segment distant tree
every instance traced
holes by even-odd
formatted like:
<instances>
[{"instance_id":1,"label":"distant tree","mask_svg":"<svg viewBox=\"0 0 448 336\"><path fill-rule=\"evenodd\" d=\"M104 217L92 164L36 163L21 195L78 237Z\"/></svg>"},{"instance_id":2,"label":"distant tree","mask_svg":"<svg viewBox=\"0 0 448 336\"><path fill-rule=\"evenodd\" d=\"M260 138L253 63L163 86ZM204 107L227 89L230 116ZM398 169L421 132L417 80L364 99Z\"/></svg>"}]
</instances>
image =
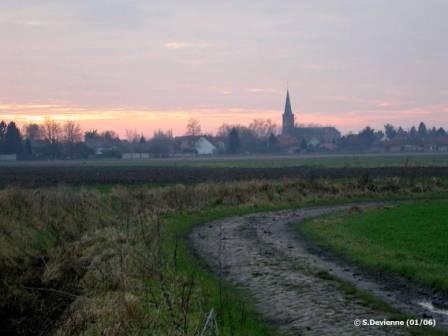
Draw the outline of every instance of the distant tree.
<instances>
[{"instance_id":1,"label":"distant tree","mask_svg":"<svg viewBox=\"0 0 448 336\"><path fill-rule=\"evenodd\" d=\"M225 123L223 123L218 129L216 135L216 136L220 138L224 138L228 137L228 133L229 135L231 128L233 127Z\"/></svg>"},{"instance_id":2,"label":"distant tree","mask_svg":"<svg viewBox=\"0 0 448 336\"><path fill-rule=\"evenodd\" d=\"M10 122L7 127L5 136L4 141L4 150L5 154L15 154L19 155L22 154L23 146L21 133L14 122Z\"/></svg>"},{"instance_id":3,"label":"distant tree","mask_svg":"<svg viewBox=\"0 0 448 336\"><path fill-rule=\"evenodd\" d=\"M101 149L101 157L121 157L121 150L122 143L117 133L111 130L107 130L100 133L95 129L88 131L84 133L84 137L85 143L89 148L90 152L86 151L79 146L76 147L77 155L83 157L87 157L94 154L96 149Z\"/></svg>"},{"instance_id":4,"label":"distant tree","mask_svg":"<svg viewBox=\"0 0 448 336\"><path fill-rule=\"evenodd\" d=\"M43 137L43 131L41 126L35 123L30 123L23 126L23 131L24 137L32 142L36 141L37 140L41 140Z\"/></svg>"},{"instance_id":5,"label":"distant tree","mask_svg":"<svg viewBox=\"0 0 448 336\"><path fill-rule=\"evenodd\" d=\"M0 140L3 140L6 134L7 126L6 122L2 120L0 123Z\"/></svg>"},{"instance_id":6,"label":"distant tree","mask_svg":"<svg viewBox=\"0 0 448 336\"><path fill-rule=\"evenodd\" d=\"M308 144L306 140L304 139L303 138L300 144L300 148L303 152L304 151L308 148Z\"/></svg>"},{"instance_id":7,"label":"distant tree","mask_svg":"<svg viewBox=\"0 0 448 336\"><path fill-rule=\"evenodd\" d=\"M63 158L63 152L61 143L63 134L61 125L51 118L47 117L44 121L41 129L43 138L47 144L42 148L42 153L43 157L50 159L58 159Z\"/></svg>"},{"instance_id":8,"label":"distant tree","mask_svg":"<svg viewBox=\"0 0 448 336\"><path fill-rule=\"evenodd\" d=\"M217 137L221 138L226 139L228 145L228 139L231 132L234 128L237 131L239 140L239 151L250 152L248 153L262 152L266 152L268 148L267 143L268 139L265 137L259 138L255 133L253 129L240 125L232 125L224 124L219 127L217 134Z\"/></svg>"},{"instance_id":9,"label":"distant tree","mask_svg":"<svg viewBox=\"0 0 448 336\"><path fill-rule=\"evenodd\" d=\"M0 154L3 154L4 152L4 141L6 133L7 128L7 124L3 121L1 121L0 124Z\"/></svg>"},{"instance_id":10,"label":"distant tree","mask_svg":"<svg viewBox=\"0 0 448 336\"><path fill-rule=\"evenodd\" d=\"M198 120L197 119L191 118L188 123L186 129L186 135L191 136L197 136L201 135L201 127Z\"/></svg>"},{"instance_id":11,"label":"distant tree","mask_svg":"<svg viewBox=\"0 0 448 336\"><path fill-rule=\"evenodd\" d=\"M84 141L87 142L95 141L96 140L101 139L101 137L99 133L98 134L98 130L94 129L95 130L90 130L85 132L84 135Z\"/></svg>"},{"instance_id":12,"label":"distant tree","mask_svg":"<svg viewBox=\"0 0 448 336\"><path fill-rule=\"evenodd\" d=\"M121 141L119 136L116 132L111 130L108 130L101 133L101 137L104 143L104 146L111 147L120 145Z\"/></svg>"},{"instance_id":13,"label":"distant tree","mask_svg":"<svg viewBox=\"0 0 448 336\"><path fill-rule=\"evenodd\" d=\"M364 146L370 148L374 144L375 140L375 132L371 127L367 126L365 129L360 132L358 136L359 140L361 146Z\"/></svg>"},{"instance_id":14,"label":"distant tree","mask_svg":"<svg viewBox=\"0 0 448 336\"><path fill-rule=\"evenodd\" d=\"M148 153L150 148L150 146L145 136L141 135L140 138L141 139L137 142L139 143L135 145L135 148L136 152L141 153Z\"/></svg>"},{"instance_id":15,"label":"distant tree","mask_svg":"<svg viewBox=\"0 0 448 336\"><path fill-rule=\"evenodd\" d=\"M88 159L90 155L94 155L95 151L86 144L87 143L81 142L79 142L74 144L72 151L72 158L75 159Z\"/></svg>"},{"instance_id":16,"label":"distant tree","mask_svg":"<svg viewBox=\"0 0 448 336\"><path fill-rule=\"evenodd\" d=\"M126 132L126 137L129 142L129 143L133 144L137 144L139 141L141 136L137 131L136 129L127 129Z\"/></svg>"},{"instance_id":17,"label":"distant tree","mask_svg":"<svg viewBox=\"0 0 448 336\"><path fill-rule=\"evenodd\" d=\"M397 131L397 136L404 137L408 136L408 133L400 126Z\"/></svg>"},{"instance_id":18,"label":"distant tree","mask_svg":"<svg viewBox=\"0 0 448 336\"><path fill-rule=\"evenodd\" d=\"M80 125L72 121L67 121L63 126L62 130L63 132L63 138L64 142L71 144L75 144L81 142L83 137L82 132Z\"/></svg>"},{"instance_id":19,"label":"distant tree","mask_svg":"<svg viewBox=\"0 0 448 336\"><path fill-rule=\"evenodd\" d=\"M66 147L67 153L69 158L72 159L74 158L75 145L81 142L82 140L82 133L81 128L79 125L72 121L67 121L63 126L62 131L63 129L63 137L64 143Z\"/></svg>"},{"instance_id":20,"label":"distant tree","mask_svg":"<svg viewBox=\"0 0 448 336\"><path fill-rule=\"evenodd\" d=\"M432 127L432 128L428 130L428 135L433 138L435 138L437 135L437 129L436 127Z\"/></svg>"},{"instance_id":21,"label":"distant tree","mask_svg":"<svg viewBox=\"0 0 448 336\"><path fill-rule=\"evenodd\" d=\"M418 130L418 134L420 138L424 138L428 135L428 131L426 126L424 122L421 122L419 125Z\"/></svg>"},{"instance_id":22,"label":"distant tree","mask_svg":"<svg viewBox=\"0 0 448 336\"><path fill-rule=\"evenodd\" d=\"M271 135L277 133L278 129L278 126L269 119L254 119L249 126L249 128L257 137L262 138L267 138Z\"/></svg>"},{"instance_id":23,"label":"distant tree","mask_svg":"<svg viewBox=\"0 0 448 336\"><path fill-rule=\"evenodd\" d=\"M25 159L32 159L33 155L32 143L30 139L28 138L27 137L24 144L23 155Z\"/></svg>"},{"instance_id":24,"label":"distant tree","mask_svg":"<svg viewBox=\"0 0 448 336\"><path fill-rule=\"evenodd\" d=\"M268 149L271 151L276 151L278 149L278 145L279 143L277 137L272 133L271 133L268 139Z\"/></svg>"},{"instance_id":25,"label":"distant tree","mask_svg":"<svg viewBox=\"0 0 448 336\"><path fill-rule=\"evenodd\" d=\"M234 126L234 129L233 127L228 135L228 152L234 154L239 152L240 150L241 144L239 135L238 131Z\"/></svg>"},{"instance_id":26,"label":"distant tree","mask_svg":"<svg viewBox=\"0 0 448 336\"><path fill-rule=\"evenodd\" d=\"M379 143L380 142L384 139L385 135L385 133L383 131L379 130L374 133L375 139L375 143Z\"/></svg>"},{"instance_id":27,"label":"distant tree","mask_svg":"<svg viewBox=\"0 0 448 336\"><path fill-rule=\"evenodd\" d=\"M411 141L415 142L418 138L418 132L414 125L410 130L409 134Z\"/></svg>"},{"instance_id":28,"label":"distant tree","mask_svg":"<svg viewBox=\"0 0 448 336\"><path fill-rule=\"evenodd\" d=\"M242 151L251 153L258 152L266 150L266 139L257 137L251 129L247 127L241 127L236 129L239 139L240 146L239 147L239 151Z\"/></svg>"},{"instance_id":29,"label":"distant tree","mask_svg":"<svg viewBox=\"0 0 448 336\"><path fill-rule=\"evenodd\" d=\"M64 158L63 153L63 151L61 143L56 140L53 141L55 142L48 142L51 140L47 140L47 144L42 148L42 154L45 158L54 160L55 159L60 159Z\"/></svg>"},{"instance_id":30,"label":"distant tree","mask_svg":"<svg viewBox=\"0 0 448 336\"><path fill-rule=\"evenodd\" d=\"M390 124L386 124L384 127L386 135L388 139L392 139L396 137L397 135L397 131L394 126Z\"/></svg>"},{"instance_id":31,"label":"distant tree","mask_svg":"<svg viewBox=\"0 0 448 336\"><path fill-rule=\"evenodd\" d=\"M443 129L442 127L437 130L437 135L438 137L442 137L447 135L446 130L445 132L444 127Z\"/></svg>"},{"instance_id":32,"label":"distant tree","mask_svg":"<svg viewBox=\"0 0 448 336\"><path fill-rule=\"evenodd\" d=\"M44 139L51 144L55 144L59 142L60 142L62 130L60 125L52 119L47 117L44 121L42 128L43 134Z\"/></svg>"},{"instance_id":33,"label":"distant tree","mask_svg":"<svg viewBox=\"0 0 448 336\"><path fill-rule=\"evenodd\" d=\"M140 139L140 135L137 131L136 129L127 129L126 132L126 137L129 143L128 150L133 153L134 151L135 153Z\"/></svg>"},{"instance_id":34,"label":"distant tree","mask_svg":"<svg viewBox=\"0 0 448 336\"><path fill-rule=\"evenodd\" d=\"M172 152L174 143L174 139L172 131L164 132L159 130L154 133L153 138L149 140L149 151L157 157L167 157Z\"/></svg>"}]
</instances>

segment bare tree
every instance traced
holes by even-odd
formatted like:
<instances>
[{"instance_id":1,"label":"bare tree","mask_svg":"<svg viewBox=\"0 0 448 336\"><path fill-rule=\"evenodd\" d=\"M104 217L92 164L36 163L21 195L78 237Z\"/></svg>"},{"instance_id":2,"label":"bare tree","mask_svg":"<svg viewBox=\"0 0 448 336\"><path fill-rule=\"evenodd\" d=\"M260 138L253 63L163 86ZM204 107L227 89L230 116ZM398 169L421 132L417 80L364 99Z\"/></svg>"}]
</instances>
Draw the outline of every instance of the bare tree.
<instances>
[{"instance_id":1,"label":"bare tree","mask_svg":"<svg viewBox=\"0 0 448 336\"><path fill-rule=\"evenodd\" d=\"M24 137L32 142L37 140L41 140L43 138L43 134L44 132L41 126L35 123L30 123L23 126L23 133Z\"/></svg>"},{"instance_id":2,"label":"bare tree","mask_svg":"<svg viewBox=\"0 0 448 336\"><path fill-rule=\"evenodd\" d=\"M227 137L232 129L233 128L239 129L243 128L243 126L236 124L233 125L224 123L218 128L216 135L219 137L223 137L221 138Z\"/></svg>"},{"instance_id":3,"label":"bare tree","mask_svg":"<svg viewBox=\"0 0 448 336\"><path fill-rule=\"evenodd\" d=\"M229 139L232 132L234 130L232 137L234 139L238 138L239 146L239 151L252 153L255 152L263 152L268 148L268 144L269 136L274 133L273 128L276 125L268 121L255 122L257 123L252 123L250 127L240 125L236 124L234 125L224 124L220 126L217 132L217 136L221 138L225 138ZM235 130L238 136L237 138L235 134ZM229 150L233 151L234 149Z\"/></svg>"},{"instance_id":4,"label":"bare tree","mask_svg":"<svg viewBox=\"0 0 448 336\"><path fill-rule=\"evenodd\" d=\"M172 151L174 143L174 138L171 130L166 132L159 130L153 133L154 134L151 140L149 140L149 147L150 151L154 156L159 157L167 157Z\"/></svg>"},{"instance_id":5,"label":"bare tree","mask_svg":"<svg viewBox=\"0 0 448 336\"><path fill-rule=\"evenodd\" d=\"M0 141L3 141L6 134L7 126L6 122L2 120L0 123Z\"/></svg>"},{"instance_id":6,"label":"bare tree","mask_svg":"<svg viewBox=\"0 0 448 336\"><path fill-rule=\"evenodd\" d=\"M201 127L198 120L193 118L191 118L187 124L186 135L192 136L196 136L201 135Z\"/></svg>"},{"instance_id":7,"label":"bare tree","mask_svg":"<svg viewBox=\"0 0 448 336\"><path fill-rule=\"evenodd\" d=\"M58 143L61 139L61 126L56 122L52 119L47 117L44 121L42 128L43 134L44 139L53 144Z\"/></svg>"},{"instance_id":8,"label":"bare tree","mask_svg":"<svg viewBox=\"0 0 448 336\"><path fill-rule=\"evenodd\" d=\"M73 145L82 141L83 136L82 131L80 125L72 121L67 121L63 126L63 136L64 142L68 144Z\"/></svg>"},{"instance_id":9,"label":"bare tree","mask_svg":"<svg viewBox=\"0 0 448 336\"><path fill-rule=\"evenodd\" d=\"M70 159L74 158L75 149L77 143L78 144L82 141L83 137L83 135L80 125L72 121L68 121L63 125L62 130L63 135L62 137L66 146L67 152Z\"/></svg>"},{"instance_id":10,"label":"bare tree","mask_svg":"<svg viewBox=\"0 0 448 336\"><path fill-rule=\"evenodd\" d=\"M271 134L275 134L278 133L278 126L269 119L254 119L250 125L249 124L249 128L257 137L262 138L268 138Z\"/></svg>"},{"instance_id":11,"label":"bare tree","mask_svg":"<svg viewBox=\"0 0 448 336\"><path fill-rule=\"evenodd\" d=\"M134 129L127 129L126 132L126 137L129 143L129 149L133 154L136 150L136 148L141 137L141 135Z\"/></svg>"},{"instance_id":12,"label":"bare tree","mask_svg":"<svg viewBox=\"0 0 448 336\"><path fill-rule=\"evenodd\" d=\"M127 129L126 132L126 137L130 144L131 143L138 143L141 137L141 134L138 133L137 130Z\"/></svg>"},{"instance_id":13,"label":"bare tree","mask_svg":"<svg viewBox=\"0 0 448 336\"><path fill-rule=\"evenodd\" d=\"M108 146L114 146L119 145L121 141L119 136L115 131L111 130L107 130L103 132L100 135L103 139L105 145Z\"/></svg>"}]
</instances>

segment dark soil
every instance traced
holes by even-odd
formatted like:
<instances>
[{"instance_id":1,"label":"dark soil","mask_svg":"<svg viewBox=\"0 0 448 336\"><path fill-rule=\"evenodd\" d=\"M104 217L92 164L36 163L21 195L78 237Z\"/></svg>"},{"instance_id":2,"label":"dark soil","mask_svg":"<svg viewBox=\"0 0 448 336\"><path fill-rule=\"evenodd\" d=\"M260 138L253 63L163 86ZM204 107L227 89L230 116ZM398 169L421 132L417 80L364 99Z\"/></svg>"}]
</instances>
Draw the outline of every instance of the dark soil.
<instances>
[{"instance_id":1,"label":"dark soil","mask_svg":"<svg viewBox=\"0 0 448 336\"><path fill-rule=\"evenodd\" d=\"M427 177L448 177L448 167L393 167L371 168L329 168L307 167L263 168L206 168L172 167L99 167L75 166L53 167L49 166L39 167L13 166L0 166L0 186L20 186L31 187L50 186L60 184L80 185L99 184L109 185L114 184L144 184L148 183L159 184L186 183L194 183L210 181L227 181L257 179L272 179L300 177L305 178L358 178L365 182L372 178L381 177L406 177L410 178Z\"/></svg>"}]
</instances>

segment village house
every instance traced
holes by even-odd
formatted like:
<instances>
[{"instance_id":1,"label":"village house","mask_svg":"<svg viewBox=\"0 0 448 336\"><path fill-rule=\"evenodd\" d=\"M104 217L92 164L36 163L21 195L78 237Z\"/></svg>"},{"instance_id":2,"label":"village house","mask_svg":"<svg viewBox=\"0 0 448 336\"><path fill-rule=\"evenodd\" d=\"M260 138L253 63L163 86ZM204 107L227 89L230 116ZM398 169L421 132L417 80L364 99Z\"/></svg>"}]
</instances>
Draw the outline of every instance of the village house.
<instances>
[{"instance_id":1,"label":"village house","mask_svg":"<svg viewBox=\"0 0 448 336\"><path fill-rule=\"evenodd\" d=\"M178 154L194 156L199 155L211 155L216 154L217 148L207 137L203 136L181 136L175 138L176 147L176 151Z\"/></svg>"}]
</instances>

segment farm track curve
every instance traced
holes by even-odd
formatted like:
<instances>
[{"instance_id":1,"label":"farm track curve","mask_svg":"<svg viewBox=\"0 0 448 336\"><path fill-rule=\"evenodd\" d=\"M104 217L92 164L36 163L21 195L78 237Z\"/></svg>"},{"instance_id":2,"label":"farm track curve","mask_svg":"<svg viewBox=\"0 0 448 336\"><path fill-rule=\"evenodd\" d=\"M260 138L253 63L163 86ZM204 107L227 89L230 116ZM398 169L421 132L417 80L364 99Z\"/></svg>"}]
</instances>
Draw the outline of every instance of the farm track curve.
<instances>
[{"instance_id":1,"label":"farm track curve","mask_svg":"<svg viewBox=\"0 0 448 336\"><path fill-rule=\"evenodd\" d=\"M241 216L218 220L199 226L191 233L190 238L195 250L202 259L206 261L211 270L244 292L259 311L263 319L273 323L282 335L408 335L409 330L397 327L366 327L356 328L353 324L355 319L370 319L381 320L389 318L387 314L372 308L356 296L341 292L337 282L322 276L325 272L372 294L404 313L421 318L433 318L437 320L438 326L444 329L448 329L448 315L433 313L419 303L440 300L429 291L414 286L401 279L384 280L326 254L312 248L293 231L292 224L297 224L306 219L349 209L354 205L337 206L299 209ZM373 204L356 205L359 206L376 206Z\"/></svg>"}]
</instances>

